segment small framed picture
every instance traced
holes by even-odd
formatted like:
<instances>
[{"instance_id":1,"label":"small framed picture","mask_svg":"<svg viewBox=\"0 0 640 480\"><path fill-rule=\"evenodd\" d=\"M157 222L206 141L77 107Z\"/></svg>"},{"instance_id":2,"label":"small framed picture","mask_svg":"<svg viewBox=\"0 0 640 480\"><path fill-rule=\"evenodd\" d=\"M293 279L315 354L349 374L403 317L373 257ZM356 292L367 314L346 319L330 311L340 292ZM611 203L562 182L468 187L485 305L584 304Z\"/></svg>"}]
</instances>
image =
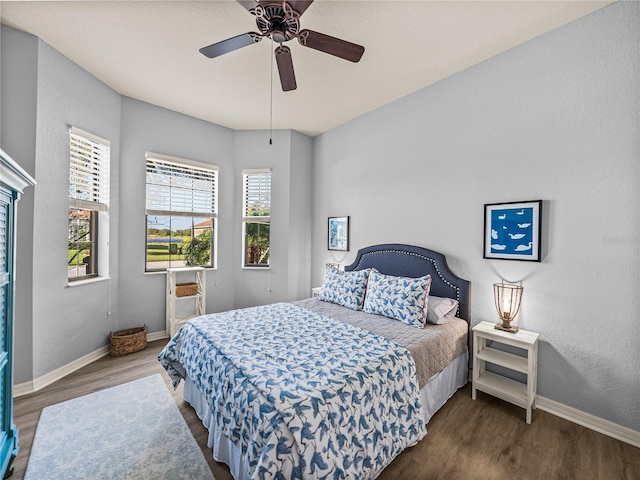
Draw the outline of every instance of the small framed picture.
<instances>
[{"instance_id":1,"label":"small framed picture","mask_svg":"<svg viewBox=\"0 0 640 480\"><path fill-rule=\"evenodd\" d=\"M532 261L541 262L541 220L542 200L492 204L484 204L484 251L483 258Z\"/></svg>"},{"instance_id":2,"label":"small framed picture","mask_svg":"<svg viewBox=\"0 0 640 480\"><path fill-rule=\"evenodd\" d=\"M349 216L345 216L341 217L328 217L328 250L349 251Z\"/></svg>"}]
</instances>

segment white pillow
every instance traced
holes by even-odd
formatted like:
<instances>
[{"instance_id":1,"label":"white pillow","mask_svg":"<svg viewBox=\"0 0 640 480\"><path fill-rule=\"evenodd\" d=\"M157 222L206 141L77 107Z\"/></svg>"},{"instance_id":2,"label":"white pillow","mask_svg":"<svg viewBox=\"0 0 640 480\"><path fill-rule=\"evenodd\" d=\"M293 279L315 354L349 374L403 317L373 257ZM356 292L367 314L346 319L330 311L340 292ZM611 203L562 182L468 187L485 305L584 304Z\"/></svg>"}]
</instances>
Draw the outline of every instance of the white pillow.
<instances>
[{"instance_id":1,"label":"white pillow","mask_svg":"<svg viewBox=\"0 0 640 480\"><path fill-rule=\"evenodd\" d=\"M427 313L427 322L433 324L444 324L453 318L457 311L459 301L449 298L433 296L428 296Z\"/></svg>"}]
</instances>

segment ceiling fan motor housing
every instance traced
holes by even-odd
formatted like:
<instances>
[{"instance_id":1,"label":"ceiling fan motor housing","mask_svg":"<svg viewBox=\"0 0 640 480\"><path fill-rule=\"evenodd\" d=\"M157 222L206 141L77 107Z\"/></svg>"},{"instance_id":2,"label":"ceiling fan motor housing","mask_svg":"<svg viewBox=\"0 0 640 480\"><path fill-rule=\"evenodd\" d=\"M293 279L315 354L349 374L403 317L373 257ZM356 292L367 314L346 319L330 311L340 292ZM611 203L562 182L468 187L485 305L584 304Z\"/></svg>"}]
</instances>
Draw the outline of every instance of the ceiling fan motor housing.
<instances>
[{"instance_id":1,"label":"ceiling fan motor housing","mask_svg":"<svg viewBox=\"0 0 640 480\"><path fill-rule=\"evenodd\" d=\"M258 28L263 35L268 36L276 43L282 43L290 40L296 37L300 29L299 18L299 14L294 10L285 2L273 2L257 5L250 12L256 16L256 23ZM284 6L287 6L286 11Z\"/></svg>"}]
</instances>

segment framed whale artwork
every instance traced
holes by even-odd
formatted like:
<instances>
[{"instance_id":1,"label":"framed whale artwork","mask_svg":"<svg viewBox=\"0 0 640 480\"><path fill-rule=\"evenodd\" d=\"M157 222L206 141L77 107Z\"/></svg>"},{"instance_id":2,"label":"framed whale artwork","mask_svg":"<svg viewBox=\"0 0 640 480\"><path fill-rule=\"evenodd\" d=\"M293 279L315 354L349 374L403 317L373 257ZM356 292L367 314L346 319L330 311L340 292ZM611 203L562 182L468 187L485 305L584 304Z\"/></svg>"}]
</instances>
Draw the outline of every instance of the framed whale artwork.
<instances>
[{"instance_id":1,"label":"framed whale artwork","mask_svg":"<svg viewBox=\"0 0 640 480\"><path fill-rule=\"evenodd\" d=\"M488 204L484 204L484 243L483 258L532 261L541 262L541 220L542 200Z\"/></svg>"}]
</instances>

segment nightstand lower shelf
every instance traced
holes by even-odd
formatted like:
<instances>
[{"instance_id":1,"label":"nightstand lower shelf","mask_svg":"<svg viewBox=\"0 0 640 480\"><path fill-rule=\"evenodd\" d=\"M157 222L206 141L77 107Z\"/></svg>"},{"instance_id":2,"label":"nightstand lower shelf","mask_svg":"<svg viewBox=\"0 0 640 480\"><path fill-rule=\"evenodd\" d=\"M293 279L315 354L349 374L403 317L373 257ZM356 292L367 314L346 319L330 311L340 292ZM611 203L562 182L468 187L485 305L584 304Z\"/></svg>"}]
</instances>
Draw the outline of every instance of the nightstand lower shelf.
<instances>
[{"instance_id":1,"label":"nightstand lower shelf","mask_svg":"<svg viewBox=\"0 0 640 480\"><path fill-rule=\"evenodd\" d=\"M528 408L531 406L527 404L527 392L526 385L502 376L490 372L486 371L480 375L474 384L475 390L479 390L523 408ZM533 400L530 401L533 405Z\"/></svg>"}]
</instances>

